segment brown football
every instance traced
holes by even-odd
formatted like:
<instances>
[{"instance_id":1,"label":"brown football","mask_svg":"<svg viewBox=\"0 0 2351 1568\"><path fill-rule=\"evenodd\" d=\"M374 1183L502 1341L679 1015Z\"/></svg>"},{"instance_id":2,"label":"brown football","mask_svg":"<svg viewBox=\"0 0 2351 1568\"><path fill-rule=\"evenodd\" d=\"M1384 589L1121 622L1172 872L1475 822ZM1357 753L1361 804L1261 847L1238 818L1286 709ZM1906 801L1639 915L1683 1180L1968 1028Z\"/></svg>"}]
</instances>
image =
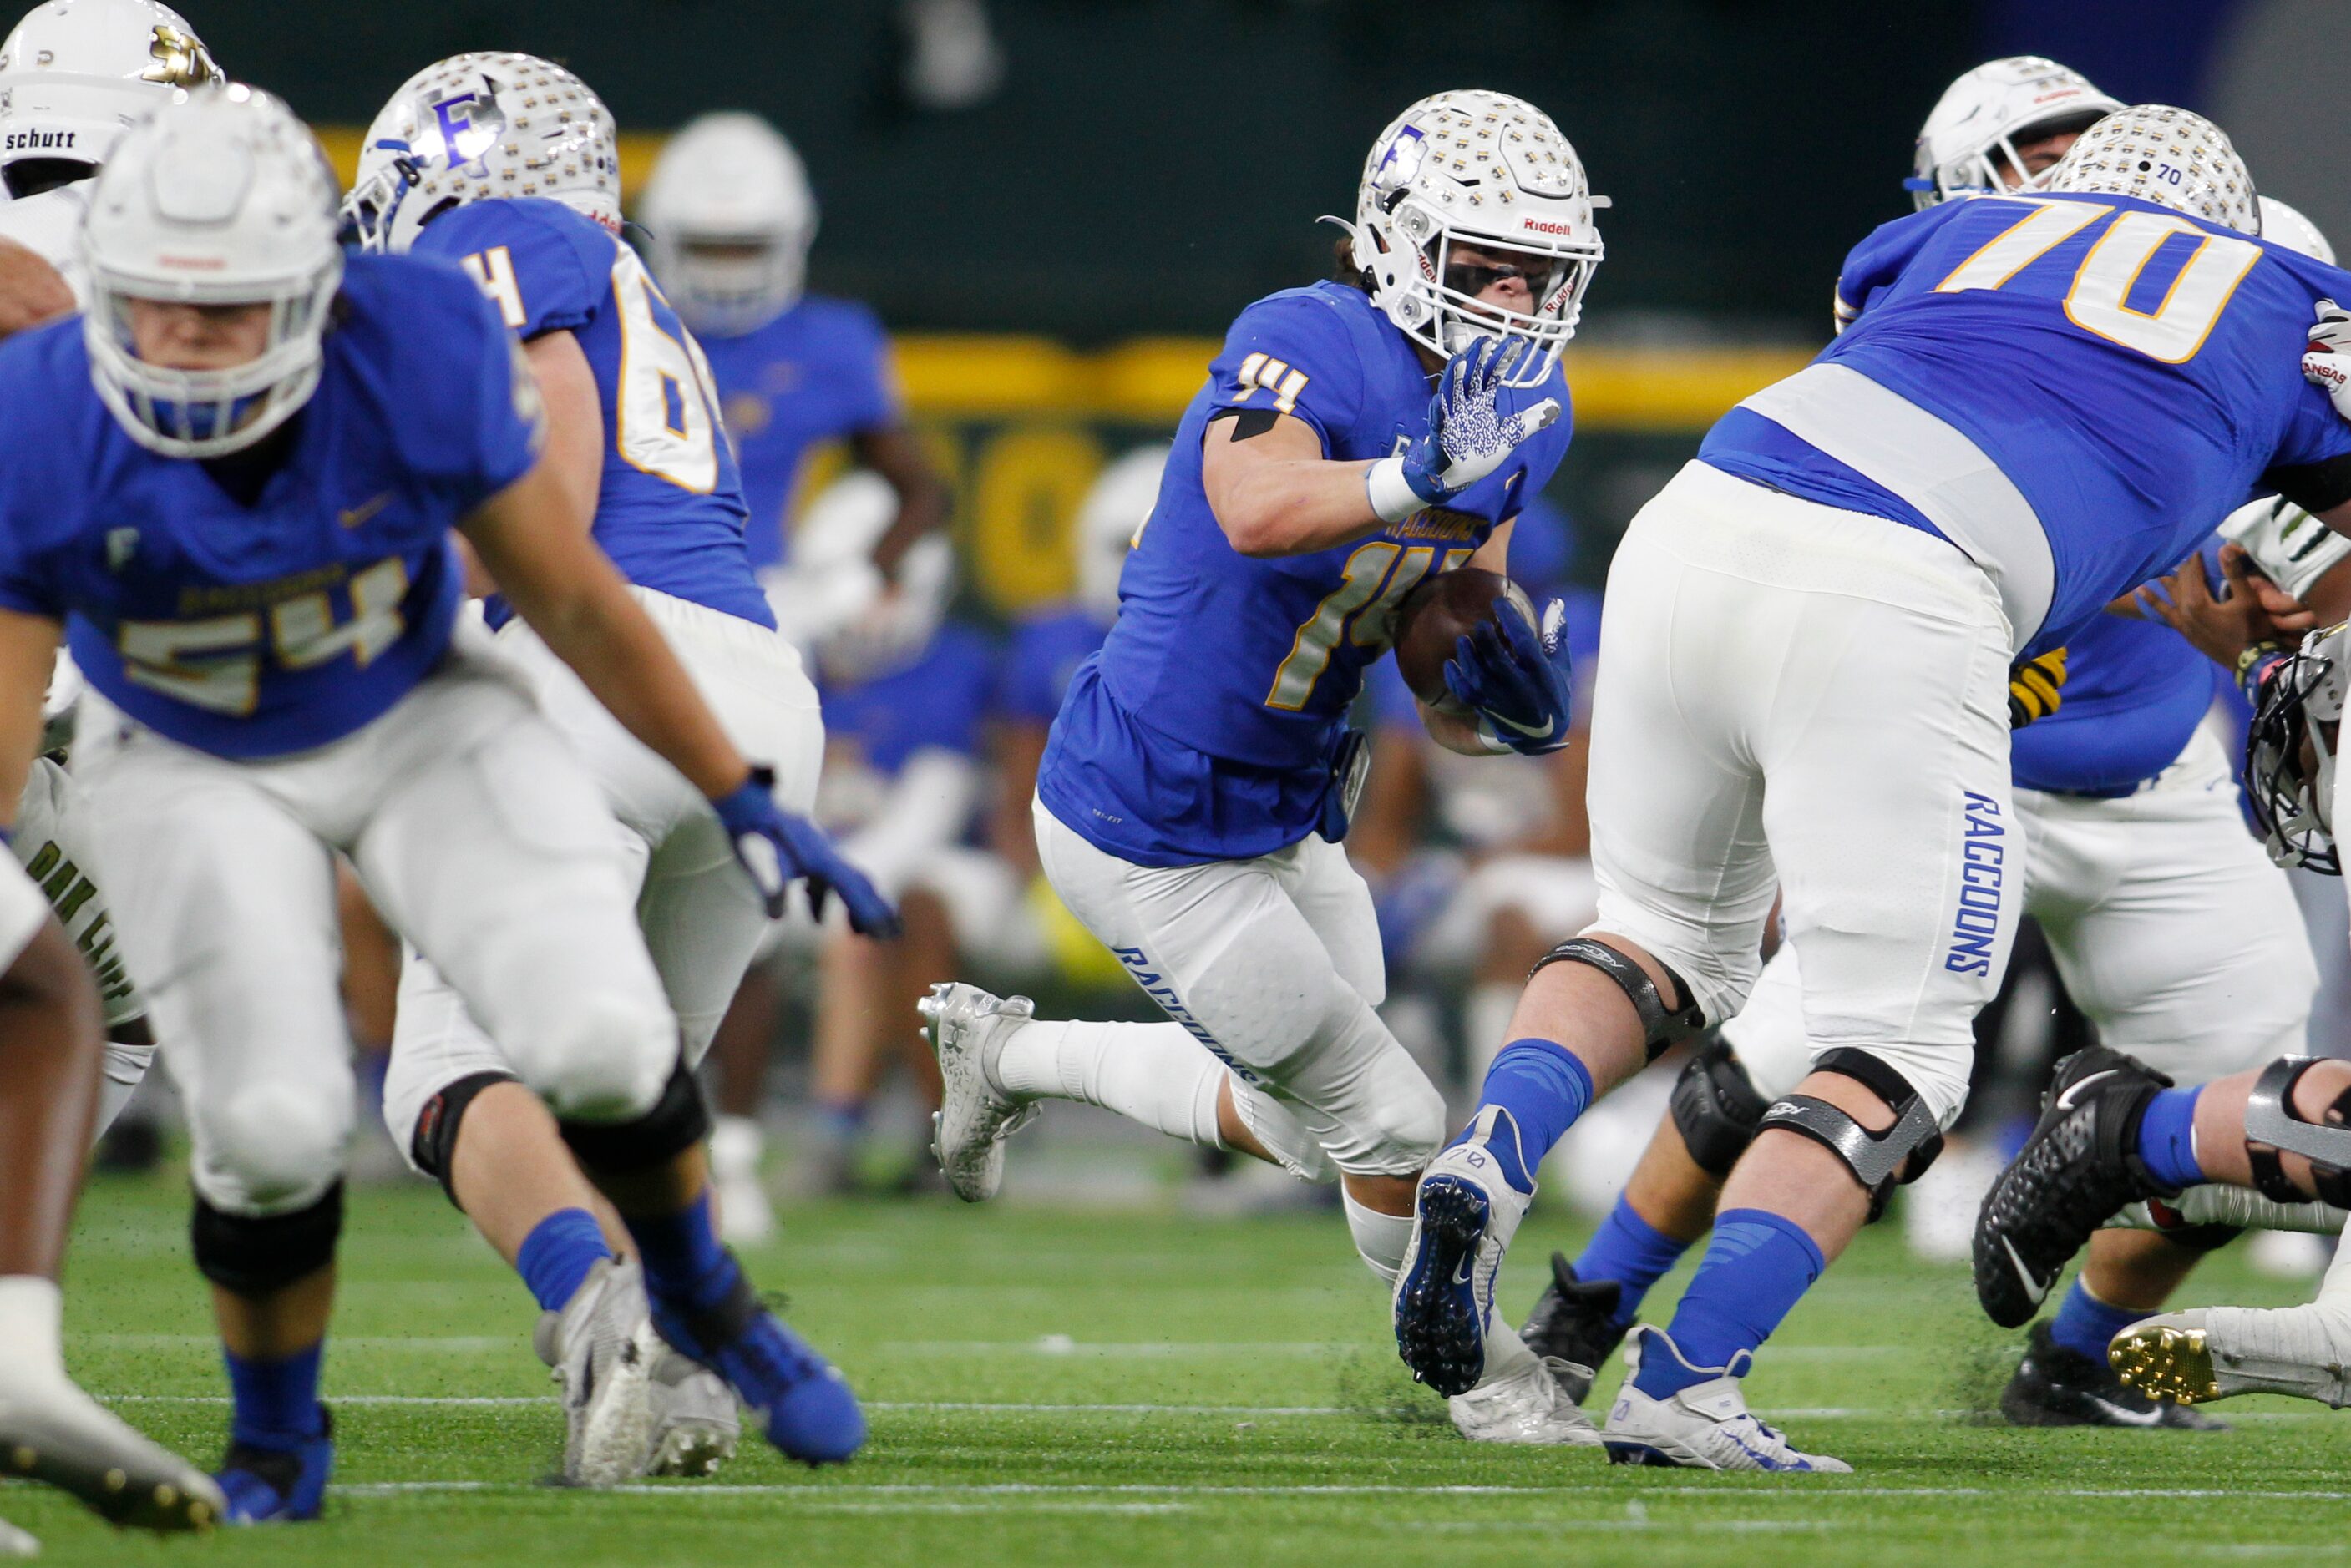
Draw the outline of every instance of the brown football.
<instances>
[{"instance_id":1,"label":"brown football","mask_svg":"<svg viewBox=\"0 0 2351 1568\"><path fill-rule=\"evenodd\" d=\"M1399 671L1409 688L1424 701L1437 706L1454 707L1442 676L1446 663L1455 653L1458 639L1491 616L1498 598L1510 597L1531 626L1535 613L1523 592L1504 575L1473 567L1464 567L1426 578L1407 592L1395 611L1394 650Z\"/></svg>"}]
</instances>

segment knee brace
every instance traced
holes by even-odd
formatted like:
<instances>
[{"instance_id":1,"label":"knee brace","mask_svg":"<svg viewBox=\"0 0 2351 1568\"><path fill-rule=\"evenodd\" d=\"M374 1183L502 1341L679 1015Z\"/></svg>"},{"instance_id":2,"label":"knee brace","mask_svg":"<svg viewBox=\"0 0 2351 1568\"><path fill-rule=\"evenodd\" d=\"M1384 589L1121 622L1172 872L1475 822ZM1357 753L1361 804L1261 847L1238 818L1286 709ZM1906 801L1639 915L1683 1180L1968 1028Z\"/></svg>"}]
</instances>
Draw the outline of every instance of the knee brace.
<instances>
[{"instance_id":1,"label":"knee brace","mask_svg":"<svg viewBox=\"0 0 2351 1568\"><path fill-rule=\"evenodd\" d=\"M646 1115L622 1123L591 1123L565 1118L559 1123L565 1142L590 1173L629 1174L660 1166L702 1141L709 1134L709 1116L696 1080L681 1059L676 1065L659 1099Z\"/></svg>"},{"instance_id":2,"label":"knee brace","mask_svg":"<svg viewBox=\"0 0 2351 1568\"><path fill-rule=\"evenodd\" d=\"M1717 1033L1708 1032L1674 1084L1669 1103L1671 1117L1694 1163L1717 1179L1725 1179L1752 1139L1768 1105L1727 1043Z\"/></svg>"},{"instance_id":3,"label":"knee brace","mask_svg":"<svg viewBox=\"0 0 2351 1568\"><path fill-rule=\"evenodd\" d=\"M1548 964L1562 961L1580 962L1599 970L1621 988L1636 1011L1643 1030L1646 1056L1653 1061L1669 1046L1696 1036L1706 1026L1702 1009L1690 998L1689 989L1677 974L1673 976L1677 1005L1669 1010L1645 970L1635 961L1598 940L1579 937L1561 943L1539 959L1528 972L1530 981Z\"/></svg>"},{"instance_id":4,"label":"knee brace","mask_svg":"<svg viewBox=\"0 0 2351 1568\"><path fill-rule=\"evenodd\" d=\"M2226 1223L2211 1222L2196 1224L2181 1224L2175 1228L2158 1228L2157 1233L2182 1250L2201 1255L2220 1250L2244 1233L2244 1227ZM2150 1201L2151 1210L2156 1202Z\"/></svg>"},{"instance_id":5,"label":"knee brace","mask_svg":"<svg viewBox=\"0 0 2351 1568\"><path fill-rule=\"evenodd\" d=\"M2323 1058L2286 1056L2268 1065L2251 1091L2244 1116L2244 1135L2255 1185L2265 1197L2281 1203L2300 1202L2306 1198L2283 1174L2281 1154L2296 1153L2311 1160L2314 1192L2319 1201L2340 1208L2351 1207L2351 1089L2347 1089L2327 1110L2337 1121L2304 1122L2293 1112L2292 1095L2302 1075Z\"/></svg>"},{"instance_id":6,"label":"knee brace","mask_svg":"<svg viewBox=\"0 0 2351 1568\"><path fill-rule=\"evenodd\" d=\"M1781 1128L1810 1137L1837 1154L1870 1197L1869 1221L1881 1218L1895 1185L1917 1179L1941 1150L1942 1137L1938 1121L1917 1092L1896 1070L1862 1050L1840 1047L1825 1053L1813 1064L1815 1071L1836 1073L1862 1084L1895 1111L1895 1124L1884 1132L1868 1131L1844 1110L1814 1096L1790 1094L1769 1106L1756 1130Z\"/></svg>"},{"instance_id":7,"label":"knee brace","mask_svg":"<svg viewBox=\"0 0 2351 1568\"><path fill-rule=\"evenodd\" d=\"M315 1203L291 1213L256 1218L225 1213L196 1197L191 1226L193 1250L197 1268L208 1281L239 1296L266 1296L315 1272L333 1261L343 1216L343 1183L339 1180Z\"/></svg>"},{"instance_id":8,"label":"knee brace","mask_svg":"<svg viewBox=\"0 0 2351 1568\"><path fill-rule=\"evenodd\" d=\"M471 1101L486 1089L497 1084L519 1082L512 1073L486 1071L468 1075L448 1085L427 1100L410 1132L410 1156L418 1169L438 1180L453 1206L460 1206L452 1183L452 1168L462 1118Z\"/></svg>"}]
</instances>

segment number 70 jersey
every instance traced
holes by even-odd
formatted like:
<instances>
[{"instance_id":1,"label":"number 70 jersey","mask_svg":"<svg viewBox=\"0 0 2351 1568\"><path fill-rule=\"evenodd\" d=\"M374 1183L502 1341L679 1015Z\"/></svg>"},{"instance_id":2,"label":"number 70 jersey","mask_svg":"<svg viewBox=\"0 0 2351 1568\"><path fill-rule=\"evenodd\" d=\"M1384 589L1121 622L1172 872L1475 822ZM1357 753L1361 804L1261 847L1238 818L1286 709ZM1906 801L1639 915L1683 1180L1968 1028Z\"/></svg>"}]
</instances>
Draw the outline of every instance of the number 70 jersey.
<instances>
[{"instance_id":1,"label":"number 70 jersey","mask_svg":"<svg viewBox=\"0 0 2351 1568\"><path fill-rule=\"evenodd\" d=\"M559 329L573 332L597 382L604 431L604 456L593 536L624 576L637 585L771 628L776 624L745 554L746 514L736 459L717 413L720 406L704 355L630 246L594 221L552 199L480 200L444 213L425 226L412 253L457 262L496 306L507 325L527 341ZM503 606L493 600L493 619L504 619Z\"/></svg>"}]
</instances>

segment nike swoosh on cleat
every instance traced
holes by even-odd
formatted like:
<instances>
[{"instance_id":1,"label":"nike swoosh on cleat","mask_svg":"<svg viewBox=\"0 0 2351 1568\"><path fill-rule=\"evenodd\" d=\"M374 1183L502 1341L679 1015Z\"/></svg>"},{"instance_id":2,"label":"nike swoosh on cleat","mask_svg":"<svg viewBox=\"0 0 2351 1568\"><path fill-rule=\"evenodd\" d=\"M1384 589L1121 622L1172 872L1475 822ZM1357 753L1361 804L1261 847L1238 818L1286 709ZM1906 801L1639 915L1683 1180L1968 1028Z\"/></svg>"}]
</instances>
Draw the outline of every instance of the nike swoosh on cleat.
<instances>
[{"instance_id":1,"label":"nike swoosh on cleat","mask_svg":"<svg viewBox=\"0 0 2351 1568\"><path fill-rule=\"evenodd\" d=\"M2103 1078L2116 1075L2117 1069L2106 1069L2084 1078L2070 1085L2059 1095L2055 1105L2062 1110L2070 1110L2075 1105L2075 1097L2079 1092Z\"/></svg>"},{"instance_id":2,"label":"nike swoosh on cleat","mask_svg":"<svg viewBox=\"0 0 2351 1568\"><path fill-rule=\"evenodd\" d=\"M1457 1285L1470 1284L1476 1263L1476 1253L1474 1250L1466 1255L1452 1275L1451 1282Z\"/></svg>"},{"instance_id":3,"label":"nike swoosh on cleat","mask_svg":"<svg viewBox=\"0 0 2351 1568\"><path fill-rule=\"evenodd\" d=\"M2160 1424L2162 1414L2160 1408L2144 1411L2129 1409L2097 1396L2085 1396L2088 1402L2116 1423L2135 1427L2155 1427Z\"/></svg>"},{"instance_id":4,"label":"nike swoosh on cleat","mask_svg":"<svg viewBox=\"0 0 2351 1568\"><path fill-rule=\"evenodd\" d=\"M2048 1292L2048 1285L2035 1282L2032 1273L2016 1251L2011 1241L2002 1236L2001 1243L2031 1303L2037 1306L2042 1303Z\"/></svg>"},{"instance_id":5,"label":"nike swoosh on cleat","mask_svg":"<svg viewBox=\"0 0 2351 1568\"><path fill-rule=\"evenodd\" d=\"M1542 727L1539 730L1521 725L1500 714L1490 712L1486 716L1530 739L1543 740L1551 738L1556 728L1556 717L1547 718Z\"/></svg>"}]
</instances>

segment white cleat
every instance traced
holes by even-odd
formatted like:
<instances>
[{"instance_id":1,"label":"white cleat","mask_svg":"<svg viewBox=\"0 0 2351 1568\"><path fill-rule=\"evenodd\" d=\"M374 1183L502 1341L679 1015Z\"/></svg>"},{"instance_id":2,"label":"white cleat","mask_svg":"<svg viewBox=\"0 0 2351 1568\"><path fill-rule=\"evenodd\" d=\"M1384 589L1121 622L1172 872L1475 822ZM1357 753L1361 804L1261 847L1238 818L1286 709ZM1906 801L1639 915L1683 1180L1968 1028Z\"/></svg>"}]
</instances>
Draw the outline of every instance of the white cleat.
<instances>
[{"instance_id":1,"label":"white cleat","mask_svg":"<svg viewBox=\"0 0 2351 1568\"><path fill-rule=\"evenodd\" d=\"M1017 1100L994 1085L993 1068L1006 1034L1033 1018L1034 1004L1026 997L999 998L977 987L958 982L942 982L917 1004L939 1064L943 1086L941 1109L934 1116L933 1149L951 1190L967 1202L985 1201L997 1194L1002 1181L1005 1141L1040 1113L1036 1102Z\"/></svg>"},{"instance_id":2,"label":"white cleat","mask_svg":"<svg viewBox=\"0 0 2351 1568\"><path fill-rule=\"evenodd\" d=\"M657 1476L708 1477L735 1455L741 1430L739 1403L723 1378L656 1338L649 1389L653 1417L653 1435L649 1473Z\"/></svg>"},{"instance_id":3,"label":"white cleat","mask_svg":"<svg viewBox=\"0 0 2351 1568\"><path fill-rule=\"evenodd\" d=\"M58 1370L0 1366L0 1476L39 1481L68 1492L116 1525L162 1532L208 1530L226 1517L226 1504L214 1479L133 1429L99 1404ZM11 1526L12 1539L31 1543L33 1538Z\"/></svg>"},{"instance_id":4,"label":"white cleat","mask_svg":"<svg viewBox=\"0 0 2351 1568\"><path fill-rule=\"evenodd\" d=\"M1740 1381L1751 1366L1751 1355L1742 1350L1723 1368L1699 1368L1687 1360L1665 1332L1650 1325L1635 1325L1625 1346L1626 1376L1602 1435L1612 1462L1725 1470L1779 1472L1850 1473L1851 1467L1840 1459L1801 1452L1746 1407ZM1660 1401L1634 1386L1643 1356L1652 1354L1672 1357L1692 1371L1708 1371L1714 1375Z\"/></svg>"},{"instance_id":5,"label":"white cleat","mask_svg":"<svg viewBox=\"0 0 2351 1568\"><path fill-rule=\"evenodd\" d=\"M1468 1394L1488 1370L1487 1339L1499 1267L1531 1200L1532 1180L1521 1151L1515 1122L1500 1107L1486 1106L1458 1140L1442 1150L1426 1168L1416 1192L1414 1222L1392 1299L1398 1354L1418 1380L1449 1397Z\"/></svg>"},{"instance_id":6,"label":"white cleat","mask_svg":"<svg viewBox=\"0 0 2351 1568\"><path fill-rule=\"evenodd\" d=\"M534 1348L561 1388L567 1424L563 1472L566 1480L583 1486L610 1486L644 1475L650 1463L655 1423L650 1385L651 1367L664 1346L653 1325L636 1262L599 1261L562 1310L544 1313L534 1334Z\"/></svg>"},{"instance_id":7,"label":"white cleat","mask_svg":"<svg viewBox=\"0 0 2351 1568\"><path fill-rule=\"evenodd\" d=\"M28 1532L5 1521L0 1521L0 1557L34 1558L39 1555L41 1549L39 1541Z\"/></svg>"},{"instance_id":8,"label":"white cleat","mask_svg":"<svg viewBox=\"0 0 2351 1568\"><path fill-rule=\"evenodd\" d=\"M724 1116L716 1117L709 1145L710 1179L716 1200L721 1241L732 1247L757 1246L770 1241L778 1229L774 1209L764 1184L760 1168L766 1140L757 1121L748 1117Z\"/></svg>"},{"instance_id":9,"label":"white cleat","mask_svg":"<svg viewBox=\"0 0 2351 1568\"><path fill-rule=\"evenodd\" d=\"M2207 1308L2156 1315L2126 1328L2111 1341L2107 1356L2125 1385L2158 1398L2168 1396L2186 1406L2250 1393L2273 1393L2321 1402L2339 1409L2351 1405L2351 1316L2323 1300L2284 1309Z\"/></svg>"},{"instance_id":10,"label":"white cleat","mask_svg":"<svg viewBox=\"0 0 2351 1568\"><path fill-rule=\"evenodd\" d=\"M1456 1430L1469 1441L1534 1446L1599 1446L1602 1435L1593 1419L1572 1400L1558 1380L1559 1372L1566 1364L1529 1355L1520 1368L1484 1381L1468 1393L1449 1397L1447 1407Z\"/></svg>"}]
</instances>

